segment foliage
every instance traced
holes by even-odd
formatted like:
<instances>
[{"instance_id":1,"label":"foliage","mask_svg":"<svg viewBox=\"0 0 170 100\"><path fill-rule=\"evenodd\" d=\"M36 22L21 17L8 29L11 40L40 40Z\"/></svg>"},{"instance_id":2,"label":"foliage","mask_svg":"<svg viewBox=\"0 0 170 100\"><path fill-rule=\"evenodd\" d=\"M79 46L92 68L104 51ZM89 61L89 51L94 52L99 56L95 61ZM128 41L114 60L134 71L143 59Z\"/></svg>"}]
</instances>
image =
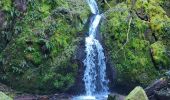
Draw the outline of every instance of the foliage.
<instances>
[{"instance_id":1,"label":"foliage","mask_svg":"<svg viewBox=\"0 0 170 100\"><path fill-rule=\"evenodd\" d=\"M167 70L170 63L170 60L167 55L166 53L166 49L164 43L163 45L162 41L158 41L154 43L151 45L151 47L153 58L157 64L159 68L160 67L167 67Z\"/></svg>"},{"instance_id":2,"label":"foliage","mask_svg":"<svg viewBox=\"0 0 170 100\"><path fill-rule=\"evenodd\" d=\"M1 0L0 3L0 9L7 11L10 11L12 8L12 1L10 0Z\"/></svg>"},{"instance_id":3,"label":"foliage","mask_svg":"<svg viewBox=\"0 0 170 100\"><path fill-rule=\"evenodd\" d=\"M101 27L108 53L112 63L117 71L117 80L118 84L122 84L124 85L129 84L133 85L139 83L143 85L146 85L156 78L158 74L152 62L151 56L149 50L150 52L150 43L149 41L145 39L145 35L144 34L147 29L149 26L146 22L141 20L135 13L131 12L130 13L128 6L124 3L122 3L117 5L114 9L123 9L118 11L113 11L109 13L105 14L106 19L103 23ZM129 24L130 19L132 16L132 20L130 24ZM130 30L128 27L130 25ZM128 31L129 29L129 35L128 33L127 35Z\"/></svg>"},{"instance_id":4,"label":"foliage","mask_svg":"<svg viewBox=\"0 0 170 100\"><path fill-rule=\"evenodd\" d=\"M169 19L166 14L165 10L160 6L165 1L161 0L136 0L134 3L134 0L127 0L127 2L122 3L118 4L114 7L109 9L104 15L105 19L102 23L101 30L103 34L106 47L109 55L110 61L114 66L117 71L117 80L118 84L122 84L124 85L129 84L133 85L134 84L140 84L145 86L151 82L151 81L156 79L161 73L166 70L157 70L158 67L161 67L161 69L168 69L170 61L169 56L169 29Z\"/></svg>"},{"instance_id":5,"label":"foliage","mask_svg":"<svg viewBox=\"0 0 170 100\"><path fill-rule=\"evenodd\" d=\"M75 80L75 76L77 72L77 65L72 60L72 56L75 52L76 46L79 41L77 37L77 33L82 30L84 26L84 22L86 22L89 15L89 8L85 1L73 0L28 0L27 3L27 9L24 13L16 9L14 9L12 18L15 17L15 22L9 31L14 34L5 49L1 53L3 61L3 70L0 71L1 76L1 80L9 84L16 89L22 90L28 92L40 93L52 92L58 90L62 92L67 90L73 85ZM65 9L67 13L62 12ZM11 11L11 9L5 9ZM0 1L0 5L2 4ZM13 7L13 5L10 6Z\"/></svg>"}]
</instances>

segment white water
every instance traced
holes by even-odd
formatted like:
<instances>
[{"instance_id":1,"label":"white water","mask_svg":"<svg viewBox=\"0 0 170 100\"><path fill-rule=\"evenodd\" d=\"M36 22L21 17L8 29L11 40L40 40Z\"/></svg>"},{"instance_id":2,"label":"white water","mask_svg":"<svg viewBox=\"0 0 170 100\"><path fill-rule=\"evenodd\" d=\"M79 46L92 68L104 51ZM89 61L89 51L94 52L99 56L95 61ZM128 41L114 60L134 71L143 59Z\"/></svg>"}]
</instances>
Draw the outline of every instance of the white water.
<instances>
[{"instance_id":1,"label":"white water","mask_svg":"<svg viewBox=\"0 0 170 100\"><path fill-rule=\"evenodd\" d=\"M94 15L94 18L90 24L88 37L86 37L85 42L86 50L85 48L86 55L86 59L85 57L84 64L85 68L84 77L83 79L85 84L85 88L86 94L83 96L76 97L75 100L103 100L107 98L108 90L108 81L106 78L106 67L105 58L102 45L100 43L96 38L97 33L97 29L100 22L101 16L100 16L97 4L95 0L87 0L87 2L89 5L91 9L91 11Z\"/></svg>"},{"instance_id":2,"label":"white water","mask_svg":"<svg viewBox=\"0 0 170 100\"><path fill-rule=\"evenodd\" d=\"M97 4L95 0L86 0L90 7L92 13L94 14L98 14L99 12Z\"/></svg>"}]
</instances>

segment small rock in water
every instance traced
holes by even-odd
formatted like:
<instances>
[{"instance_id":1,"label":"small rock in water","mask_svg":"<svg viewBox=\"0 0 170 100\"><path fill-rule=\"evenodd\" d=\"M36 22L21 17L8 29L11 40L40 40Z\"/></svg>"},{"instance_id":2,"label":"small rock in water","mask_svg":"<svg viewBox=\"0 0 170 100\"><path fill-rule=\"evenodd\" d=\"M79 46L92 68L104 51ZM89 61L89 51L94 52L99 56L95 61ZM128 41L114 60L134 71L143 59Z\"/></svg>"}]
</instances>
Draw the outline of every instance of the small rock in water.
<instances>
[{"instance_id":1,"label":"small rock in water","mask_svg":"<svg viewBox=\"0 0 170 100\"><path fill-rule=\"evenodd\" d=\"M117 99L116 95L109 94L108 97L108 99L106 100L116 100Z\"/></svg>"},{"instance_id":2,"label":"small rock in water","mask_svg":"<svg viewBox=\"0 0 170 100\"><path fill-rule=\"evenodd\" d=\"M37 96L27 94L23 94L23 95L18 96L13 99L15 100L37 100L38 99Z\"/></svg>"},{"instance_id":3,"label":"small rock in water","mask_svg":"<svg viewBox=\"0 0 170 100\"><path fill-rule=\"evenodd\" d=\"M41 96L37 99L40 100L49 100L49 97L47 96Z\"/></svg>"}]
</instances>

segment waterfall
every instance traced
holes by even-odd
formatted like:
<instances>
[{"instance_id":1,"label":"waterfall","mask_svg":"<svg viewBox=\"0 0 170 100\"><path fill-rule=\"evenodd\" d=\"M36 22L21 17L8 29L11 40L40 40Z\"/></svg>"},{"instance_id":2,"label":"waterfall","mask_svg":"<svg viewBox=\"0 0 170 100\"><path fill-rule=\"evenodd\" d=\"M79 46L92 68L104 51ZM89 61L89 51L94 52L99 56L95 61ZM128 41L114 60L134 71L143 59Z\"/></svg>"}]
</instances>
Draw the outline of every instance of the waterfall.
<instances>
[{"instance_id":1,"label":"waterfall","mask_svg":"<svg viewBox=\"0 0 170 100\"><path fill-rule=\"evenodd\" d=\"M98 7L96 1L94 0L87 0L88 3L91 9L91 11L94 15L94 18L90 24L88 35L88 37L86 37L85 42L86 50L85 48L86 55L86 59L85 57L84 64L85 68L84 77L83 79L85 83L85 87L86 95L91 96L96 94L100 94L107 93L108 91L108 86L107 88L108 80L106 78L106 67L105 58L102 45L100 43L96 38L97 32L97 28L99 24L101 17L99 13Z\"/></svg>"},{"instance_id":2,"label":"waterfall","mask_svg":"<svg viewBox=\"0 0 170 100\"><path fill-rule=\"evenodd\" d=\"M100 22L101 18L101 16L99 13L98 7L96 1L94 0L87 0L88 5L89 4L91 11L93 14L92 18L91 16L91 21L90 23L88 35L85 39L85 45L86 49L85 50L86 56L83 62L84 64L85 70L83 80L85 84L85 92L86 92L85 96L79 96L74 98L73 100L104 100L106 99L108 94L108 89L109 91L107 84L108 86L108 81L106 78L106 69L105 56L103 51L103 47L102 46L97 38L97 32L98 26Z\"/></svg>"}]
</instances>

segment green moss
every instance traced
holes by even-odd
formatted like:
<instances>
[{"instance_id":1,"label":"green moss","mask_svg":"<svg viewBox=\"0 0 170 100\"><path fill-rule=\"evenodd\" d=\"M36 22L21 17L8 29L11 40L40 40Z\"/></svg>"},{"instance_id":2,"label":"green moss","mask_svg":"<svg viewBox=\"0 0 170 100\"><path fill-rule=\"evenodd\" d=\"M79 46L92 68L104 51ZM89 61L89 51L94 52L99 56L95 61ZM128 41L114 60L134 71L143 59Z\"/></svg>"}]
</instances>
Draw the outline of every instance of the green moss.
<instances>
[{"instance_id":1,"label":"green moss","mask_svg":"<svg viewBox=\"0 0 170 100\"><path fill-rule=\"evenodd\" d=\"M3 81L5 81L9 84L16 89L28 92L40 93L45 93L49 92L58 91L57 90L62 92L68 90L74 83L77 72L77 65L72 60L72 56L74 53L77 46L76 46L80 39L77 37L77 33L82 30L87 19L90 13L89 8L85 1L73 0L32 0L27 3L27 10L24 14L21 19L16 19L13 31L16 34L2 53L2 59L4 60L3 64L5 73L2 73ZM64 10L67 13L63 13Z\"/></svg>"},{"instance_id":2,"label":"green moss","mask_svg":"<svg viewBox=\"0 0 170 100\"><path fill-rule=\"evenodd\" d=\"M158 74L152 62L152 60L150 54L150 45L149 41L145 40L145 36L144 34L147 29L150 26L146 23L148 22L143 21L137 17L137 15L132 12L131 14L128 9L126 4L122 3L123 4L119 4L113 9L121 9L121 10L109 12L110 13L105 14L106 19L101 26L102 28L102 32L105 38L105 43L107 47L107 50L111 59L111 63L114 64L115 68L117 71L117 82L120 84L126 85L127 83L133 85L131 84L139 83L145 85L149 84L151 81L155 79ZM131 15L132 16L132 20L130 22L130 20Z\"/></svg>"},{"instance_id":3,"label":"green moss","mask_svg":"<svg viewBox=\"0 0 170 100\"><path fill-rule=\"evenodd\" d=\"M10 0L1 0L0 3L0 9L7 11L10 11L12 8L12 1Z\"/></svg>"},{"instance_id":4,"label":"green moss","mask_svg":"<svg viewBox=\"0 0 170 100\"><path fill-rule=\"evenodd\" d=\"M0 94L1 100L13 100L13 99L5 94L6 93L0 92Z\"/></svg>"},{"instance_id":5,"label":"green moss","mask_svg":"<svg viewBox=\"0 0 170 100\"><path fill-rule=\"evenodd\" d=\"M49 10L50 12L50 5L46 4L47 3L42 3L40 7L40 12L41 12L48 16L50 14Z\"/></svg>"},{"instance_id":6,"label":"green moss","mask_svg":"<svg viewBox=\"0 0 170 100\"><path fill-rule=\"evenodd\" d=\"M105 19L102 23L101 28L104 38L105 43L110 59L110 61L114 66L117 71L117 80L118 84L126 85L127 83L133 85L131 84L139 83L145 86L151 82L151 81L156 79L163 70L156 70L157 67L165 68L169 68L169 58L168 54L169 48L169 24L169 19L166 14L166 13L160 5L163 3L163 0L136 0L134 3L134 0L129 0L125 2L118 4L114 7L110 8L104 15ZM154 51L152 56L150 52L151 48ZM155 42L156 39L159 42Z\"/></svg>"},{"instance_id":7,"label":"green moss","mask_svg":"<svg viewBox=\"0 0 170 100\"><path fill-rule=\"evenodd\" d=\"M148 98L143 88L138 86L136 88L132 90L128 96L126 96L125 100L138 100L136 99L141 100L148 100Z\"/></svg>"},{"instance_id":8,"label":"green moss","mask_svg":"<svg viewBox=\"0 0 170 100\"><path fill-rule=\"evenodd\" d=\"M161 37L161 30L169 19L164 10L161 6L161 4L165 1L161 0L138 0L134 3L133 4L132 6L132 2L134 1L130 0L128 1L130 6L137 12L138 11L143 11L143 14L148 15L149 19L149 25L153 32L156 33L156 37L160 37L159 38Z\"/></svg>"},{"instance_id":9,"label":"green moss","mask_svg":"<svg viewBox=\"0 0 170 100\"><path fill-rule=\"evenodd\" d=\"M165 67L169 66L170 62L170 61L166 53L166 48L164 44L160 41L158 41L153 44L151 46L153 58L156 62L159 67L162 66L160 67Z\"/></svg>"}]
</instances>

